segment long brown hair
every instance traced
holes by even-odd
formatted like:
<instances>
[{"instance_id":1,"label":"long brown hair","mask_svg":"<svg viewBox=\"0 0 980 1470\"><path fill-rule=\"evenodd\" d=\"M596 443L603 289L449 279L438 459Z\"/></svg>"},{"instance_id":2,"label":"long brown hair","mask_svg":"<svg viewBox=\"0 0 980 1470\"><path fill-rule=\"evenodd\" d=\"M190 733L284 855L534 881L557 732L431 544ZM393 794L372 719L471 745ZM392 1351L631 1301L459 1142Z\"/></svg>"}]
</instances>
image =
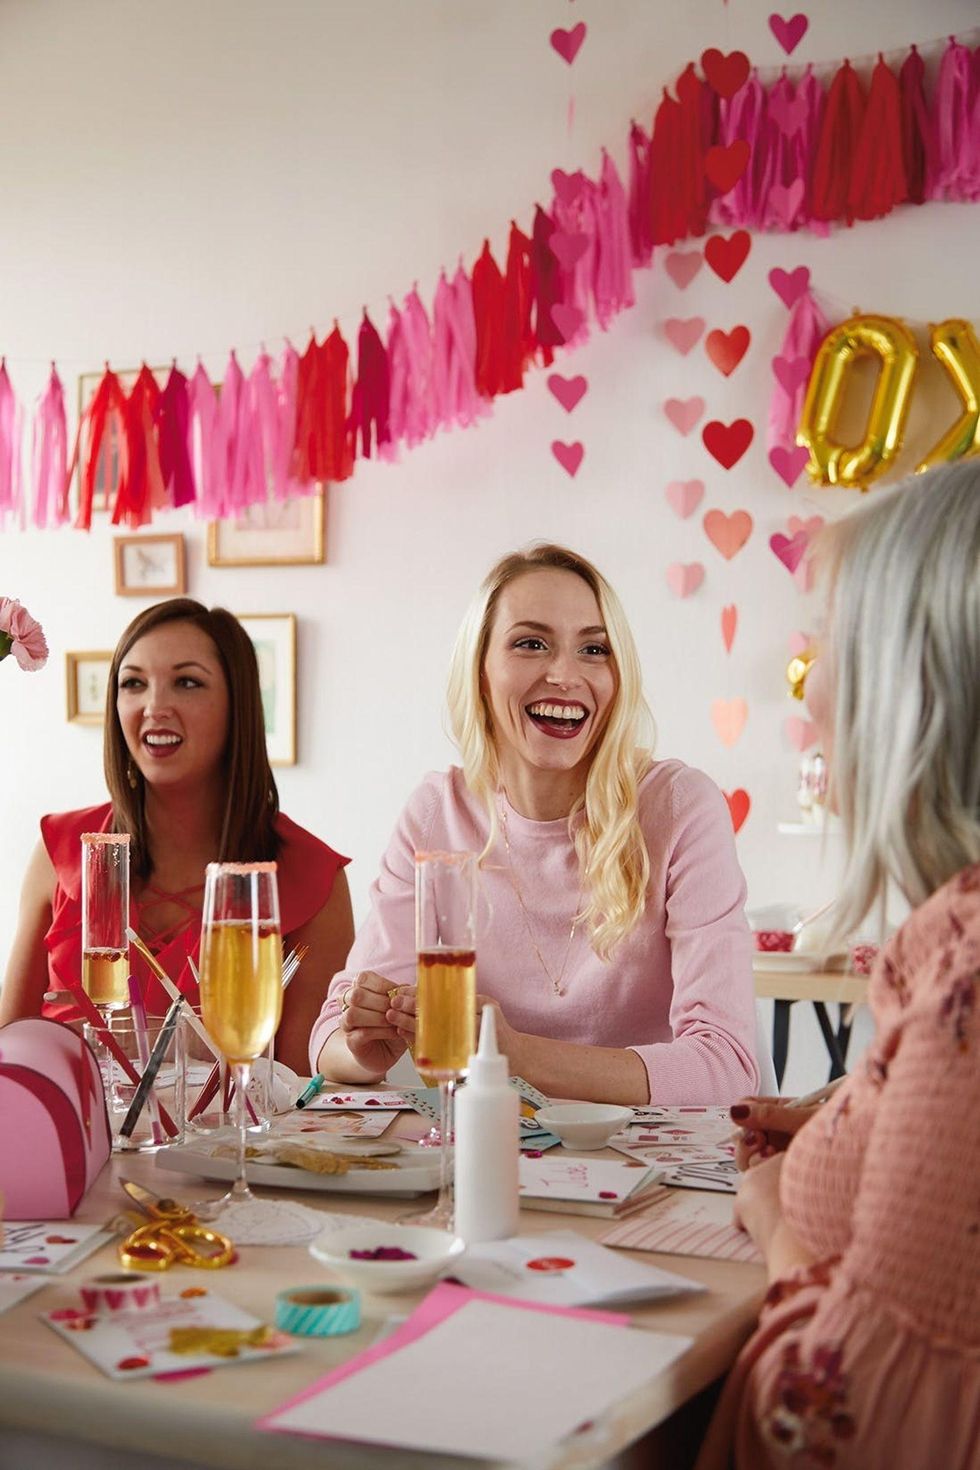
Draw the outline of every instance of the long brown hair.
<instances>
[{"instance_id":1,"label":"long brown hair","mask_svg":"<svg viewBox=\"0 0 980 1470\"><path fill-rule=\"evenodd\" d=\"M147 879L153 867L145 821L145 785L142 775L131 760L116 709L119 668L136 641L157 628L173 622L189 622L207 635L215 646L227 684L229 699L227 740L223 760L225 798L217 860L263 861L275 859L280 844L274 823L279 810L278 792L268 759L257 660L251 640L234 615L222 608L210 609L190 598L174 598L155 605L138 614L123 632L112 658L107 691L104 749L104 772L113 807L113 819L116 830L130 833L132 840L131 858L134 874Z\"/></svg>"}]
</instances>

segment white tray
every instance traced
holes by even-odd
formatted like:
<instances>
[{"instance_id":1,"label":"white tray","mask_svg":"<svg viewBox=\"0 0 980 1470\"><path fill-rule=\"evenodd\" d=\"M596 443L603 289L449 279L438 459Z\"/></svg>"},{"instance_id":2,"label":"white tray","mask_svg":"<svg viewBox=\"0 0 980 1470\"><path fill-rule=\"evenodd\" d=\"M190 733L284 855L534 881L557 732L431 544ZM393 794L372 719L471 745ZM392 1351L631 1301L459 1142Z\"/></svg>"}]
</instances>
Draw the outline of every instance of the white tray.
<instances>
[{"instance_id":1,"label":"white tray","mask_svg":"<svg viewBox=\"0 0 980 1470\"><path fill-rule=\"evenodd\" d=\"M768 952L756 951L752 958L753 970L760 972L788 972L800 973L811 972L822 967L823 957L798 951L788 952Z\"/></svg>"},{"instance_id":2,"label":"white tray","mask_svg":"<svg viewBox=\"0 0 980 1470\"><path fill-rule=\"evenodd\" d=\"M353 1168L341 1175L323 1175L288 1165L249 1160L245 1168L249 1184L279 1189L317 1191L342 1194L413 1196L438 1189L440 1170L439 1149L414 1150L403 1145L403 1151L393 1162L398 1166L391 1170L369 1170ZM208 1179L231 1181L237 1177L237 1162L232 1158L210 1156L207 1152L184 1145L162 1149L155 1155L156 1167Z\"/></svg>"}]
</instances>

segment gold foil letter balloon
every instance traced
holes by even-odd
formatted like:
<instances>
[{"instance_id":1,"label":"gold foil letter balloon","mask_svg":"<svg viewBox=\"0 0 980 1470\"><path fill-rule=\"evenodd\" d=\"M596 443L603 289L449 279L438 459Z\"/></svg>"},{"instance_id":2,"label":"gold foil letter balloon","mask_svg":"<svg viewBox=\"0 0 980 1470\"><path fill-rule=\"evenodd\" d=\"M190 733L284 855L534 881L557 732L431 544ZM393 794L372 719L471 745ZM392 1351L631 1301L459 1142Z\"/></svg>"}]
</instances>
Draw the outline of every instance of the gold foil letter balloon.
<instances>
[{"instance_id":1,"label":"gold foil letter balloon","mask_svg":"<svg viewBox=\"0 0 980 1470\"><path fill-rule=\"evenodd\" d=\"M813 483L865 489L888 468L900 451L918 356L917 343L908 328L899 320L881 316L854 316L830 331L820 346L810 378L796 441L811 452L807 470ZM880 370L862 440L852 447L840 443L834 435L851 365L865 357L877 357Z\"/></svg>"},{"instance_id":2,"label":"gold foil letter balloon","mask_svg":"<svg viewBox=\"0 0 980 1470\"><path fill-rule=\"evenodd\" d=\"M980 346L969 322L959 319L951 319L930 328L930 343L932 352L949 374L964 407L961 415L930 450L916 467L917 474L943 462L980 454Z\"/></svg>"}]
</instances>

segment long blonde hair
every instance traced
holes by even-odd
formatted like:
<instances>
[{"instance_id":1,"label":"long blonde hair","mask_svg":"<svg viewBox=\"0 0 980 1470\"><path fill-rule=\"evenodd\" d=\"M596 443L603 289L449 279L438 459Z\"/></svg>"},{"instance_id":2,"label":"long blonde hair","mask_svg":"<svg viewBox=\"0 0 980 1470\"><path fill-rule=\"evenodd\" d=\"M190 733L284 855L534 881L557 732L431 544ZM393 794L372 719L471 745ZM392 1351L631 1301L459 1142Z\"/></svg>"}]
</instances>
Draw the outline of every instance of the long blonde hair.
<instances>
[{"instance_id":1,"label":"long blonde hair","mask_svg":"<svg viewBox=\"0 0 980 1470\"><path fill-rule=\"evenodd\" d=\"M562 546L543 542L501 558L491 569L465 615L452 653L447 694L452 732L461 755L467 785L486 805L491 825L485 853L493 846L498 828L496 798L501 778L489 708L481 687L481 675L497 603L504 588L522 574L545 569L567 571L581 578L596 596L615 666L618 686L589 769L584 795L578 798L569 814L569 831L575 843L587 902L581 916L589 928L593 949L604 960L633 929L643 915L649 879L649 859L638 816L638 782L650 765L654 722L645 701L636 646L619 599L591 562Z\"/></svg>"}]
</instances>

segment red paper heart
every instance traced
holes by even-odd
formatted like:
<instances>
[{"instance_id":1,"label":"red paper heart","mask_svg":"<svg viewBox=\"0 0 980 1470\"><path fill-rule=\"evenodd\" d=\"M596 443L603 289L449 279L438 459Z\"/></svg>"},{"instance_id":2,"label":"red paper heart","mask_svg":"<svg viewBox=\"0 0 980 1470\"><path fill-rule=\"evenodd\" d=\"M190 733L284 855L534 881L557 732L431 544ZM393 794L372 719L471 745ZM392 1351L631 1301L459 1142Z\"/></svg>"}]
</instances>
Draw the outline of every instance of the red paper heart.
<instances>
[{"instance_id":1,"label":"red paper heart","mask_svg":"<svg viewBox=\"0 0 980 1470\"><path fill-rule=\"evenodd\" d=\"M713 365L727 378L739 364L747 351L751 340L749 330L743 325L736 325L728 334L719 329L712 330L708 335L705 342L705 350Z\"/></svg>"},{"instance_id":2,"label":"red paper heart","mask_svg":"<svg viewBox=\"0 0 980 1470\"><path fill-rule=\"evenodd\" d=\"M118 1371L131 1371L145 1368L150 1365L150 1359L143 1355L133 1355L121 1359L115 1364Z\"/></svg>"},{"instance_id":3,"label":"red paper heart","mask_svg":"<svg viewBox=\"0 0 980 1470\"><path fill-rule=\"evenodd\" d=\"M791 308L809 287L810 273L808 267L802 266L788 272L778 267L769 272L768 279L770 284L787 308Z\"/></svg>"},{"instance_id":4,"label":"red paper heart","mask_svg":"<svg viewBox=\"0 0 980 1470\"><path fill-rule=\"evenodd\" d=\"M698 590L704 580L704 567L699 563L685 564L675 563L668 567L666 576L669 588L678 598L686 598Z\"/></svg>"},{"instance_id":5,"label":"red paper heart","mask_svg":"<svg viewBox=\"0 0 980 1470\"><path fill-rule=\"evenodd\" d=\"M702 430L702 439L705 447L715 460L726 469L731 469L742 457L750 446L754 436L753 426L747 419L737 419L727 425L720 421L710 421Z\"/></svg>"},{"instance_id":6,"label":"red paper heart","mask_svg":"<svg viewBox=\"0 0 980 1470\"><path fill-rule=\"evenodd\" d=\"M780 533L776 533L769 538L770 548L791 574L796 572L806 552L808 544L808 538L805 531L799 530L790 538Z\"/></svg>"},{"instance_id":7,"label":"red paper heart","mask_svg":"<svg viewBox=\"0 0 980 1470\"><path fill-rule=\"evenodd\" d=\"M808 29L808 18L803 13L798 13L787 19L776 13L772 13L768 19L770 28L776 40L787 54L791 54Z\"/></svg>"},{"instance_id":8,"label":"red paper heart","mask_svg":"<svg viewBox=\"0 0 980 1470\"><path fill-rule=\"evenodd\" d=\"M568 233L561 231L554 231L549 240L550 248L565 270L570 272L588 248L589 242L588 237L582 233Z\"/></svg>"},{"instance_id":9,"label":"red paper heart","mask_svg":"<svg viewBox=\"0 0 980 1470\"><path fill-rule=\"evenodd\" d=\"M584 457L584 445L580 442L575 442L570 444L555 440L551 445L551 450L555 458L570 477L575 477Z\"/></svg>"},{"instance_id":10,"label":"red paper heart","mask_svg":"<svg viewBox=\"0 0 980 1470\"><path fill-rule=\"evenodd\" d=\"M750 145L743 139L737 139L726 146L714 145L707 150L704 160L704 171L708 180L720 194L728 193L743 175L750 159Z\"/></svg>"},{"instance_id":11,"label":"red paper heart","mask_svg":"<svg viewBox=\"0 0 980 1470\"><path fill-rule=\"evenodd\" d=\"M67 1245L77 1243L77 1238L73 1237L68 1237L61 1235L50 1235L45 1238L45 1244L50 1245Z\"/></svg>"},{"instance_id":12,"label":"red paper heart","mask_svg":"<svg viewBox=\"0 0 980 1470\"><path fill-rule=\"evenodd\" d=\"M737 230L729 237L719 234L710 235L704 246L704 257L711 269L726 283L731 282L749 255L752 239L746 230Z\"/></svg>"},{"instance_id":13,"label":"red paper heart","mask_svg":"<svg viewBox=\"0 0 980 1470\"><path fill-rule=\"evenodd\" d=\"M731 98L747 80L750 68L749 58L741 51L734 51L726 55L716 48L710 48L703 52L700 59L705 78L714 91L723 98Z\"/></svg>"},{"instance_id":14,"label":"red paper heart","mask_svg":"<svg viewBox=\"0 0 980 1470\"><path fill-rule=\"evenodd\" d=\"M553 373L547 378L547 385L551 393L568 413L572 412L587 391L588 386L587 379L581 375L570 378L566 378L559 374Z\"/></svg>"},{"instance_id":15,"label":"red paper heart","mask_svg":"<svg viewBox=\"0 0 980 1470\"><path fill-rule=\"evenodd\" d=\"M571 174L569 174L557 167L551 174L551 180L556 195L563 204L570 205L576 200L584 184L584 175L580 169Z\"/></svg>"},{"instance_id":16,"label":"red paper heart","mask_svg":"<svg viewBox=\"0 0 980 1470\"><path fill-rule=\"evenodd\" d=\"M581 309L573 305L565 303L557 303L551 309L552 320L562 336L564 342L568 342L576 335L584 320L584 314Z\"/></svg>"},{"instance_id":17,"label":"red paper heart","mask_svg":"<svg viewBox=\"0 0 980 1470\"><path fill-rule=\"evenodd\" d=\"M769 461L772 467L788 487L792 489L809 459L809 451L804 447L789 449L776 445L769 453Z\"/></svg>"},{"instance_id":18,"label":"red paper heart","mask_svg":"<svg viewBox=\"0 0 980 1470\"><path fill-rule=\"evenodd\" d=\"M734 831L738 833L745 821L750 811L751 803L748 793L742 788L738 788L731 793L727 792L723 793L729 808Z\"/></svg>"},{"instance_id":19,"label":"red paper heart","mask_svg":"<svg viewBox=\"0 0 980 1470\"><path fill-rule=\"evenodd\" d=\"M580 22L569 30L558 28L553 31L550 36L550 43L559 56L569 64L573 63L586 36L586 22Z\"/></svg>"},{"instance_id":20,"label":"red paper heart","mask_svg":"<svg viewBox=\"0 0 980 1470\"><path fill-rule=\"evenodd\" d=\"M693 317L689 319L667 319L664 323L664 335L680 354L685 355L696 345L702 334L706 325L704 319L699 317Z\"/></svg>"},{"instance_id":21,"label":"red paper heart","mask_svg":"<svg viewBox=\"0 0 980 1470\"><path fill-rule=\"evenodd\" d=\"M772 358L772 367L774 375L782 388L790 397L794 396L798 388L807 382L810 375L811 365L808 359L804 357L788 358L781 356Z\"/></svg>"},{"instance_id":22,"label":"red paper heart","mask_svg":"<svg viewBox=\"0 0 980 1470\"><path fill-rule=\"evenodd\" d=\"M672 425L684 436L688 435L701 418L705 409L705 401L701 398L696 396L686 400L672 399L665 400L664 409L665 413Z\"/></svg>"},{"instance_id":23,"label":"red paper heart","mask_svg":"<svg viewBox=\"0 0 980 1470\"><path fill-rule=\"evenodd\" d=\"M729 515L719 509L712 509L703 517L703 527L708 538L722 556L727 560L731 560L742 548L750 537L753 527L752 515L743 510L736 510Z\"/></svg>"},{"instance_id":24,"label":"red paper heart","mask_svg":"<svg viewBox=\"0 0 980 1470\"><path fill-rule=\"evenodd\" d=\"M722 637L726 652L730 653L733 645L737 627L738 614L736 606L732 604L724 607L721 614L721 621Z\"/></svg>"},{"instance_id":25,"label":"red paper heart","mask_svg":"<svg viewBox=\"0 0 980 1470\"><path fill-rule=\"evenodd\" d=\"M700 502L704 494L705 486L701 480L695 480L671 482L666 488L666 497L669 503L679 517L683 519L691 515Z\"/></svg>"},{"instance_id":26,"label":"red paper heart","mask_svg":"<svg viewBox=\"0 0 980 1470\"><path fill-rule=\"evenodd\" d=\"M675 285L682 290L688 286L697 274L703 264L703 257L699 251L683 252L674 251L666 257L665 266L668 274Z\"/></svg>"}]
</instances>

